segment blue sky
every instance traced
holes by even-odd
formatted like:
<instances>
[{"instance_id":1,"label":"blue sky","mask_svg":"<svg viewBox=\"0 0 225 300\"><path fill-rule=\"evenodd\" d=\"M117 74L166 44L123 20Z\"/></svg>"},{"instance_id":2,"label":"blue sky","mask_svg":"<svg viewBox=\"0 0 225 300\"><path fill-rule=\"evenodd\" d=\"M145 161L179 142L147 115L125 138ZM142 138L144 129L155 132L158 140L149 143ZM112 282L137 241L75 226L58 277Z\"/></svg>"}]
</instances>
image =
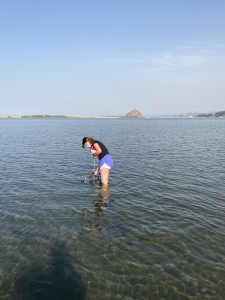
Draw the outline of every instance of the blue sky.
<instances>
[{"instance_id":1,"label":"blue sky","mask_svg":"<svg viewBox=\"0 0 225 300\"><path fill-rule=\"evenodd\" d=\"M105 115L122 115L135 108L139 109L144 115L171 114L185 111L212 111L225 110L225 17L225 0L192 0L122 1L108 1L32 0L0 1L0 114L54 114Z\"/></svg>"}]
</instances>

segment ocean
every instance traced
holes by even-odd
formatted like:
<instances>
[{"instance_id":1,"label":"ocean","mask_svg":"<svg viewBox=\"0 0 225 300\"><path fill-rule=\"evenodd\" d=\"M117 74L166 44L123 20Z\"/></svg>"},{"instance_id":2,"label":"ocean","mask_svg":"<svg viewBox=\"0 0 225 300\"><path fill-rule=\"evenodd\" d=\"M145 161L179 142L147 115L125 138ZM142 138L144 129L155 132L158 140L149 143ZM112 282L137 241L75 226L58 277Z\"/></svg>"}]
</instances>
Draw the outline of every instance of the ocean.
<instances>
[{"instance_id":1,"label":"ocean","mask_svg":"<svg viewBox=\"0 0 225 300\"><path fill-rule=\"evenodd\" d=\"M119 299L123 300L158 299L184 300L189 299L225 299L225 123L225 119L82 119L27 118L29 119L0 119L0 299L80 299ZM104 188L97 182L81 182L80 177L92 175L93 167L93 159L88 150L81 147L83 136L92 136L106 145L114 161L114 166L110 173L108 188Z\"/></svg>"}]
</instances>

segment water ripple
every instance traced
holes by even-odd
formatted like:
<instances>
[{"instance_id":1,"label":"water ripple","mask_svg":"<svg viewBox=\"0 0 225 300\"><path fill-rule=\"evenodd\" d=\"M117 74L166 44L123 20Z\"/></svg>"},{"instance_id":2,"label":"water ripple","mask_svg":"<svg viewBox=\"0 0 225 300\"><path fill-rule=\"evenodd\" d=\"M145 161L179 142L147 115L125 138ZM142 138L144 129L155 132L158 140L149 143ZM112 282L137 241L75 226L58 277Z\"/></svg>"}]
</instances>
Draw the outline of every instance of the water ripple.
<instances>
[{"instance_id":1,"label":"water ripple","mask_svg":"<svg viewBox=\"0 0 225 300\"><path fill-rule=\"evenodd\" d=\"M120 119L86 119L6 119L0 121L0 158L1 162L0 177L0 288L0 299L124 299L128 300L151 299L224 299L225 291L225 193L224 184L225 150L223 146L225 139L225 120L151 119L138 120ZM93 169L93 159L81 146L82 137L91 134L106 144L114 160L114 167L110 174L110 183L109 190L102 189L98 183L80 183L80 177L91 173Z\"/></svg>"}]
</instances>

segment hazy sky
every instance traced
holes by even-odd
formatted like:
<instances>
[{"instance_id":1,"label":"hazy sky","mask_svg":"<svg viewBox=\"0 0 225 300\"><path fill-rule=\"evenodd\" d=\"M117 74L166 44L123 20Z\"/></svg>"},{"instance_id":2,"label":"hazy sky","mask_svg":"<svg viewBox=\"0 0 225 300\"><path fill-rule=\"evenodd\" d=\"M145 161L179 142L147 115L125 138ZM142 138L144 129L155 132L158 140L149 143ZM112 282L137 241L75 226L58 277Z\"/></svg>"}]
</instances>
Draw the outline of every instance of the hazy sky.
<instances>
[{"instance_id":1,"label":"hazy sky","mask_svg":"<svg viewBox=\"0 0 225 300\"><path fill-rule=\"evenodd\" d=\"M225 110L225 0L219 0L110 0L78 0L0 0L0 114L57 114L102 115L122 115L135 108L139 109L144 115L169 114L187 111L214 111Z\"/></svg>"}]
</instances>

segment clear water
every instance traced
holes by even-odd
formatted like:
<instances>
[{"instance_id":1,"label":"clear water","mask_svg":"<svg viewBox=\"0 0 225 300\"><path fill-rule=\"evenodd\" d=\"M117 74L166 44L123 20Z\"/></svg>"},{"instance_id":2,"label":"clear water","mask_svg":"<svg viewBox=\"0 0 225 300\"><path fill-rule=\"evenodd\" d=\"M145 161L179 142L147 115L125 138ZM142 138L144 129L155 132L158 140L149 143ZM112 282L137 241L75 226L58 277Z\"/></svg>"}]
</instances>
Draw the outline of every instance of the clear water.
<instances>
[{"instance_id":1,"label":"clear water","mask_svg":"<svg viewBox=\"0 0 225 300\"><path fill-rule=\"evenodd\" d=\"M113 119L1 119L0 127L0 299L119 299L123 300L156 299L225 299L225 146L225 119L145 119L141 120ZM86 149L81 148L82 137L92 135L106 144L114 160L114 167L110 174L110 182L109 189L102 189L98 183L80 182L80 176L90 175L93 169L93 160Z\"/></svg>"}]
</instances>

